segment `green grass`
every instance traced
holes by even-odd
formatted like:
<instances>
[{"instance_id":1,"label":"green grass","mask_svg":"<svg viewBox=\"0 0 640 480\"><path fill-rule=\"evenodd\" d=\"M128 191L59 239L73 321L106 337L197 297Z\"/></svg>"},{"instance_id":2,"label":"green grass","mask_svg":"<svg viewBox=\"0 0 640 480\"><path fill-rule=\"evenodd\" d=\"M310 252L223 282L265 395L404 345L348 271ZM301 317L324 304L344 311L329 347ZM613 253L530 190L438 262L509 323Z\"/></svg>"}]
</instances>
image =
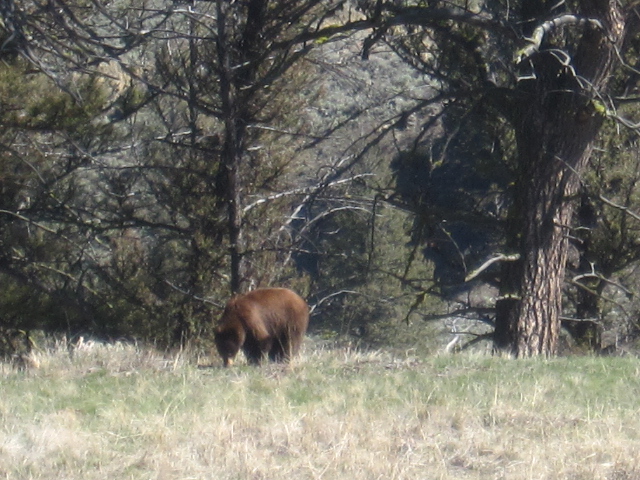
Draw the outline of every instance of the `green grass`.
<instances>
[{"instance_id":1,"label":"green grass","mask_svg":"<svg viewBox=\"0 0 640 480\"><path fill-rule=\"evenodd\" d=\"M290 367L271 365L258 368L240 365L230 369L198 368L181 357L164 358L154 352L125 347L100 347L71 359L62 351L40 355L40 369L19 373L4 365L0 371L0 478L13 479L292 479L609 479L616 480L640 478L640 418L640 365L635 358L574 357L549 360L512 360L474 355L396 358L385 352L360 352L315 348L309 341L305 354Z\"/></svg>"}]
</instances>

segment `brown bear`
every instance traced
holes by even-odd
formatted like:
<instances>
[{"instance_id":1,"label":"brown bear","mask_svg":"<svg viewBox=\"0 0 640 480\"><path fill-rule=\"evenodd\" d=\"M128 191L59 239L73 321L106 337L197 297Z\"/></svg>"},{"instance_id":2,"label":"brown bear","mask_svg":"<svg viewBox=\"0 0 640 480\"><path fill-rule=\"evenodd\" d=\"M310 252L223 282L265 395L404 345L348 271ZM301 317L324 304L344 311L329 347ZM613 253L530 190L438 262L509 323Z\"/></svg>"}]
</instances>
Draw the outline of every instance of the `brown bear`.
<instances>
[{"instance_id":1,"label":"brown bear","mask_svg":"<svg viewBox=\"0 0 640 480\"><path fill-rule=\"evenodd\" d=\"M266 356L272 361L288 361L298 353L308 326L309 318L309 308L305 300L291 290L283 288L265 288L234 296L227 304L215 332L215 344L225 366L231 365L238 351L242 349L249 363L258 365Z\"/></svg>"}]
</instances>

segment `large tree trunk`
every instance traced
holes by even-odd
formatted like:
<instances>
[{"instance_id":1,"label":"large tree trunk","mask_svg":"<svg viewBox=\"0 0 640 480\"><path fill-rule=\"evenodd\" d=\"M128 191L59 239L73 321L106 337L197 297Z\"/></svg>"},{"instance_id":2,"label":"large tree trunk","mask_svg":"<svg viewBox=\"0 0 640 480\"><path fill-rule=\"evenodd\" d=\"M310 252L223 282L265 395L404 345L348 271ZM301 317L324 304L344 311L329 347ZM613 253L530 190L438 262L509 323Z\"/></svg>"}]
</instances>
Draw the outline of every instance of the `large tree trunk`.
<instances>
[{"instance_id":1,"label":"large tree trunk","mask_svg":"<svg viewBox=\"0 0 640 480\"><path fill-rule=\"evenodd\" d=\"M246 243L243 232L242 186L241 171L248 125L253 123L252 103L252 91L265 46L263 34L266 23L267 0L251 0L245 4L235 4L226 0L217 0L217 17L218 27L217 48L219 67L219 80L222 115L225 133L222 151L223 187L227 209L227 221L230 261L230 286L233 293L243 292L248 288L249 282L246 255ZM246 19L244 25L238 22L241 17Z\"/></svg>"},{"instance_id":2,"label":"large tree trunk","mask_svg":"<svg viewBox=\"0 0 640 480\"><path fill-rule=\"evenodd\" d=\"M562 304L562 290L567 252L567 237L573 211L572 199L579 185L579 174L583 169L588 159L600 120L594 114L585 125L573 119L561 121L558 115L548 115L532 108L531 114L523 123L518 131L519 158L523 165L521 178L517 187L521 193L513 213L513 231L517 231L515 239L520 255L520 261L506 265L501 297L499 301L496 338L498 346L510 348L517 356L548 355L555 353L559 329L559 320ZM536 117L544 119L544 122L535 122ZM535 129L537 123L543 129Z\"/></svg>"},{"instance_id":3,"label":"large tree trunk","mask_svg":"<svg viewBox=\"0 0 640 480\"><path fill-rule=\"evenodd\" d=\"M518 356L552 355L556 352L562 304L562 290L568 246L567 239L572 218L574 201L583 172L604 117L594 94L603 90L609 78L615 56L615 49L622 38L624 26L614 0L584 1L584 15L600 20L604 28L585 27L579 47L571 63L575 70L567 66L553 53L542 51L533 54L529 59L535 77L519 82L517 91L519 106L514 123L518 147L519 177L515 186L516 198L511 215L510 246L520 254L520 260L504 265L500 299L497 303L495 347Z\"/></svg>"}]
</instances>

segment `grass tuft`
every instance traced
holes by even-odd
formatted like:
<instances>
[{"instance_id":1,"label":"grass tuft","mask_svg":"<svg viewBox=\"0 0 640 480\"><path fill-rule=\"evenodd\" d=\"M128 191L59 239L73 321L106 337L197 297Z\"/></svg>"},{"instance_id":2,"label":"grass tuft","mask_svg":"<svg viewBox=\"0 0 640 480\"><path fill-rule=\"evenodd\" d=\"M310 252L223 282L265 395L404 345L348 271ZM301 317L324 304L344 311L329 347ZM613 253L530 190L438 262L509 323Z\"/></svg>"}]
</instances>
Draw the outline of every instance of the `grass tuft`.
<instances>
[{"instance_id":1,"label":"grass tuft","mask_svg":"<svg viewBox=\"0 0 640 480\"><path fill-rule=\"evenodd\" d=\"M40 368L21 373L3 365L0 371L0 471L5 479L89 479L118 478L145 479L330 479L532 479L618 480L640 478L640 421L637 417L640 370L635 359L582 357L547 360L512 360L476 355L463 355L422 358L394 356L387 352L324 347L309 340L304 354L289 366L277 365L198 368L183 355L168 356L130 345L94 345L71 356L63 349L38 353Z\"/></svg>"}]
</instances>

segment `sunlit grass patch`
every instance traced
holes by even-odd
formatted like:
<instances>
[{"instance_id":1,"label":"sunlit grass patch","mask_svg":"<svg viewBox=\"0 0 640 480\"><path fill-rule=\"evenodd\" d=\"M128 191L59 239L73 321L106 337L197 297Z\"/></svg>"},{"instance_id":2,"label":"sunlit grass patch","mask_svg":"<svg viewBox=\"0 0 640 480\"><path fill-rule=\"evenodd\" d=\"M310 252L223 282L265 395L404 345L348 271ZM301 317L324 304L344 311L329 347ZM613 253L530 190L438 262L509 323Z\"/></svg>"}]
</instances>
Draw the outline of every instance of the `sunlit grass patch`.
<instances>
[{"instance_id":1,"label":"sunlit grass patch","mask_svg":"<svg viewBox=\"0 0 640 480\"><path fill-rule=\"evenodd\" d=\"M590 357L516 361L479 355L465 355L419 358L412 356L398 357L384 351L366 351L309 344L302 356L289 365L277 365L199 368L183 354L168 356L132 345L108 346L70 358L67 351L42 352L41 369L25 372L2 370L0 405L0 469L9 478L92 479L115 478L236 479L240 478L363 479L377 478L510 479L544 478L604 479L639 478L640 466L635 456L640 446L640 423L637 418L637 400L640 394L639 370L635 359Z\"/></svg>"}]
</instances>

